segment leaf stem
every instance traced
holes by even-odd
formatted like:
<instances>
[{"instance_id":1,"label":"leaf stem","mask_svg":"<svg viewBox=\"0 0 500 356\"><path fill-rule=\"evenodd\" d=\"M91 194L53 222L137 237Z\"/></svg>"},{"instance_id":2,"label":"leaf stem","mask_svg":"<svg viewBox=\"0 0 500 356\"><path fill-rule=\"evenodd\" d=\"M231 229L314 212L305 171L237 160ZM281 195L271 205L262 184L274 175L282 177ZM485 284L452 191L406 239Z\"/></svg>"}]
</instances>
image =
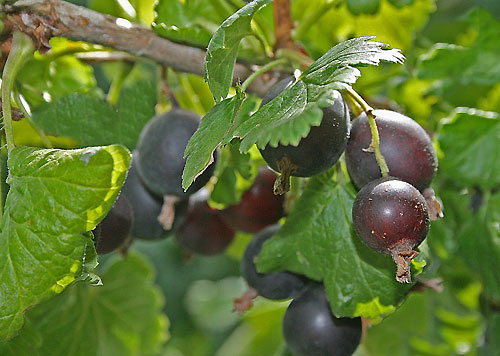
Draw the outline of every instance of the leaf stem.
<instances>
[{"instance_id":1,"label":"leaf stem","mask_svg":"<svg viewBox=\"0 0 500 356\"><path fill-rule=\"evenodd\" d=\"M110 87L107 95L107 99L108 103L114 106L118 103L120 93L125 81L126 77L130 73L132 69L132 65L127 63L119 63L117 70L114 76Z\"/></svg>"},{"instance_id":2,"label":"leaf stem","mask_svg":"<svg viewBox=\"0 0 500 356\"><path fill-rule=\"evenodd\" d=\"M340 0L328 0L315 9L303 18L301 22L297 27L293 34L293 38L298 40L302 39L313 24L315 23L332 8L338 4Z\"/></svg>"},{"instance_id":3,"label":"leaf stem","mask_svg":"<svg viewBox=\"0 0 500 356\"><path fill-rule=\"evenodd\" d=\"M366 150L369 152L374 152L376 160L379 166L382 176L385 177L389 175L389 170L386 162L384 157L381 152L380 147L380 138L375 119L375 115L373 113L373 108L356 92L349 86L346 89L346 91L363 110L366 114L368 118L372 136L372 140L369 147Z\"/></svg>"},{"instance_id":4,"label":"leaf stem","mask_svg":"<svg viewBox=\"0 0 500 356\"><path fill-rule=\"evenodd\" d=\"M314 63L314 60L308 56L297 51L284 48L283 48L276 51L276 57L279 58L286 58L293 62L293 63L297 63L301 66L308 67Z\"/></svg>"},{"instance_id":5,"label":"leaf stem","mask_svg":"<svg viewBox=\"0 0 500 356\"><path fill-rule=\"evenodd\" d=\"M276 60L269 63L263 66L253 73L245 80L241 86L241 91L244 92L254 79L273 68L279 65L285 64L289 61L288 60L284 58L283 58Z\"/></svg>"},{"instance_id":6,"label":"leaf stem","mask_svg":"<svg viewBox=\"0 0 500 356\"><path fill-rule=\"evenodd\" d=\"M7 188L6 179L8 174L7 159L7 155L4 151L3 147L5 143L5 137L2 133L0 136L0 146L1 144L0 153L0 221L3 216L5 200L4 197L7 193L3 190Z\"/></svg>"},{"instance_id":7,"label":"leaf stem","mask_svg":"<svg viewBox=\"0 0 500 356\"><path fill-rule=\"evenodd\" d=\"M46 148L53 148L52 144L45 134L43 130L38 127L38 125L36 125L28 111L24 105L19 92L17 91L18 90L14 91L14 99L16 104L19 109L23 113L24 117L32 127L37 133L39 136L43 144Z\"/></svg>"},{"instance_id":8,"label":"leaf stem","mask_svg":"<svg viewBox=\"0 0 500 356\"><path fill-rule=\"evenodd\" d=\"M2 77L2 98L3 120L7 145L7 149L9 154L15 147L12 124L12 117L10 95L14 85L15 77L24 64L34 53L34 46L31 38L27 35L17 30L13 35L12 47L9 55L6 61Z\"/></svg>"}]
</instances>

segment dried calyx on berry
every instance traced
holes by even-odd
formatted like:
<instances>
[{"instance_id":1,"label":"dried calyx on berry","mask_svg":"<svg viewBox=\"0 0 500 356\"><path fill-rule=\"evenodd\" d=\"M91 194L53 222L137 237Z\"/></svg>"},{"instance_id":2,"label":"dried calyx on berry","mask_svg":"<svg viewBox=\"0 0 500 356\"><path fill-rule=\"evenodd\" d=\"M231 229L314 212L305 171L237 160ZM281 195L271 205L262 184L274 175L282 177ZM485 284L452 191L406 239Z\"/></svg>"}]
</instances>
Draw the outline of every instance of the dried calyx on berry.
<instances>
[{"instance_id":1,"label":"dried calyx on berry","mask_svg":"<svg viewBox=\"0 0 500 356\"><path fill-rule=\"evenodd\" d=\"M323 117L320 125L311 128L307 136L301 139L297 146L280 144L276 147L267 146L260 150L263 158L272 169L281 173L275 184L274 189L275 194L283 194L289 190L289 176L310 177L326 171L336 163L344 151L346 146L349 133L350 119L347 107L340 93L334 92L335 100L334 104L322 109ZM264 97L261 105L266 105L294 82L294 78L290 77L278 82Z\"/></svg>"},{"instance_id":2,"label":"dried calyx on berry","mask_svg":"<svg viewBox=\"0 0 500 356\"><path fill-rule=\"evenodd\" d=\"M199 126L200 118L197 114L179 108L175 108L168 112L154 117L142 130L137 147L137 169L143 183L152 193L163 197L163 206L159 219L165 230L171 229L175 215L174 204L196 192L206 184L210 178L215 167L213 163L199 176L185 193L182 187L182 174L186 161L183 157L185 149L189 140Z\"/></svg>"},{"instance_id":3,"label":"dried calyx on berry","mask_svg":"<svg viewBox=\"0 0 500 356\"><path fill-rule=\"evenodd\" d=\"M131 230L131 237L148 240L154 240L168 237L183 222L188 206L188 199L182 200L175 204L175 216L171 228L167 229L157 220L161 212L163 201L163 197L156 195L147 189L145 185L143 184L137 171L137 152L134 152L132 162L125 182L122 189L122 193L128 200L132 206L133 214L133 222Z\"/></svg>"},{"instance_id":4,"label":"dried calyx on berry","mask_svg":"<svg viewBox=\"0 0 500 356\"><path fill-rule=\"evenodd\" d=\"M414 250L425 238L429 230L429 212L425 199L416 188L410 184L393 177L385 177L366 184L359 192L354 202L352 212L354 227L361 240L369 247L377 252L391 255L397 265L396 280L401 283L411 283L411 260L419 253Z\"/></svg>"}]
</instances>

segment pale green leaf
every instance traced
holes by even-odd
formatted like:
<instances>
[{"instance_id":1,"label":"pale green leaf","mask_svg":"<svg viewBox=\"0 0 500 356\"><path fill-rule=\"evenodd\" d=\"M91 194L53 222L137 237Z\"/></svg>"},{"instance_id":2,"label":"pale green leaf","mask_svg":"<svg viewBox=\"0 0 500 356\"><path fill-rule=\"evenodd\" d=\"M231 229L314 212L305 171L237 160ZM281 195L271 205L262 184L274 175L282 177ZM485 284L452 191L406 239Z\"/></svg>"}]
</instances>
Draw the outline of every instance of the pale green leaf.
<instances>
[{"instance_id":1,"label":"pale green leaf","mask_svg":"<svg viewBox=\"0 0 500 356\"><path fill-rule=\"evenodd\" d=\"M143 126L155 115L156 95L156 65L138 63L127 77L118 100L117 110L99 98L88 94L76 93L62 97L50 103L46 103L33 112L33 119L39 127L50 133L76 139L81 146L92 146L118 143L126 146L130 149L134 149Z\"/></svg>"},{"instance_id":2,"label":"pale green leaf","mask_svg":"<svg viewBox=\"0 0 500 356\"><path fill-rule=\"evenodd\" d=\"M484 290L485 294L495 300L500 299L500 264L500 193L496 193L490 197L474 216L465 223L460 233L455 237L458 242L460 255L466 260L468 266L478 274L484 286Z\"/></svg>"},{"instance_id":3,"label":"pale green leaf","mask_svg":"<svg viewBox=\"0 0 500 356\"><path fill-rule=\"evenodd\" d=\"M91 355L108 356L128 356L156 354L168 337L168 319L161 312L164 302L163 297L157 287L153 284L154 276L153 268L143 257L136 253L129 253L124 259L116 258L109 262L105 271L102 275L103 285L97 287L81 284L72 286L62 294L45 303L34 308L27 313L28 320L35 326L43 341L40 348L40 355L87 356Z\"/></svg>"},{"instance_id":4,"label":"pale green leaf","mask_svg":"<svg viewBox=\"0 0 500 356\"><path fill-rule=\"evenodd\" d=\"M458 108L440 129L438 136L439 144L444 156L440 161L441 172L458 180L463 185L478 185L485 188L492 188L500 184L500 162L498 158L500 150L500 118L497 113L480 111L475 109Z\"/></svg>"},{"instance_id":5,"label":"pale green leaf","mask_svg":"<svg viewBox=\"0 0 500 356\"><path fill-rule=\"evenodd\" d=\"M183 187L186 191L192 183L206 168L213 160L214 151L221 145L227 144L232 137L230 134L234 121L240 111L245 95L239 91L232 98L228 98L217 104L202 118L199 128L190 139L186 147L184 155L187 158L182 177Z\"/></svg>"},{"instance_id":6,"label":"pale green leaf","mask_svg":"<svg viewBox=\"0 0 500 356\"><path fill-rule=\"evenodd\" d=\"M0 293L0 340L14 337L23 324L23 314L26 309L49 298L65 289L67 285L80 278L86 278L87 269L84 265L88 240L84 233L94 228L106 214L114 202L123 183L130 161L130 152L121 146L115 145L106 147L95 147L77 150L42 150L26 147L18 147L11 152L8 163L10 171L8 181L10 188L7 198L1 225L0 242Z\"/></svg>"}]
</instances>

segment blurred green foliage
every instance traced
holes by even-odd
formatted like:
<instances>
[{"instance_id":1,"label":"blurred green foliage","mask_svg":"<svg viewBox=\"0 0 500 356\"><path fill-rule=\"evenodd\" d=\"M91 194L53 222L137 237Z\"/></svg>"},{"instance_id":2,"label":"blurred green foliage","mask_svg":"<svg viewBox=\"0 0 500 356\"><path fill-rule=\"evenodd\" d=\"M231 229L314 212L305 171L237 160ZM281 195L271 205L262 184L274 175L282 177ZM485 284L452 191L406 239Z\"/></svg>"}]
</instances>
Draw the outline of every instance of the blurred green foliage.
<instances>
[{"instance_id":1,"label":"blurred green foliage","mask_svg":"<svg viewBox=\"0 0 500 356\"><path fill-rule=\"evenodd\" d=\"M427 242L428 256L422 279L443 279L443 293L425 287L423 291L411 291L402 305L381 322L368 328L356 356L500 356L500 213L499 176L500 128L500 2L492 0L293 0L292 15L295 22L294 38L315 60L338 42L355 36L370 35L403 51L407 62L402 66L393 64L361 69L363 75L354 87L372 106L401 111L414 118L433 135L440 160L440 168L433 184L446 218L433 222ZM60 148L72 148L84 145L121 142L132 148L141 128L154 113L166 111L173 105L169 90L180 106L203 115L214 105L213 97L203 78L167 69L162 71L153 64L137 60L133 68L129 64L92 62L77 58L77 54L108 50L90 44L53 37L51 51L43 55L37 52L18 78L17 89L35 118L45 111L51 113L34 122L46 130L53 145ZM187 255L171 240L155 242L135 242L132 249L138 251L154 266L156 284L166 300L163 309L170 319L170 340L160 351L150 349L145 354L161 356L288 356L281 334L281 320L287 304L257 299L252 309L240 318L232 310L231 300L245 292L245 286L239 275L239 257L250 236L241 233L225 255L211 258ZM150 26L160 35L176 41L204 48L221 22L245 3L239 0L74 0L73 3ZM235 202L252 182L257 164L262 164L251 150L251 157L233 157L229 146L223 150L217 173L220 183L213 188L212 204L222 206ZM39 328L51 304L36 307L28 313L28 322L19 338L0 344L0 355L35 356L36 349L50 345L43 335L66 337ZM269 61L274 43L272 5L256 14L251 26L256 35L244 39L240 47L240 59L244 62L262 63ZM76 285L57 298L67 301L65 312L69 314L81 313L94 288ZM25 119L14 124L16 144L42 147L42 140ZM122 131L113 129L117 117L132 125ZM142 354L132 340L125 346L132 356ZM141 293L132 293L126 303L145 302ZM116 339L137 340L137 334L124 335L117 331ZM121 322L116 315L108 315L106 321L110 326ZM133 282L117 278L125 290L134 287ZM152 277L145 262L138 261L145 275ZM62 313L56 316L47 314L47 321L63 318ZM68 119L70 130L57 132ZM98 355L116 355L111 347ZM74 296L83 300L80 304L70 300ZM70 101L76 97L86 99L77 103ZM98 141L84 141L85 134ZM148 284L147 294L157 288ZM94 332L99 328L95 324L87 330Z\"/></svg>"}]
</instances>

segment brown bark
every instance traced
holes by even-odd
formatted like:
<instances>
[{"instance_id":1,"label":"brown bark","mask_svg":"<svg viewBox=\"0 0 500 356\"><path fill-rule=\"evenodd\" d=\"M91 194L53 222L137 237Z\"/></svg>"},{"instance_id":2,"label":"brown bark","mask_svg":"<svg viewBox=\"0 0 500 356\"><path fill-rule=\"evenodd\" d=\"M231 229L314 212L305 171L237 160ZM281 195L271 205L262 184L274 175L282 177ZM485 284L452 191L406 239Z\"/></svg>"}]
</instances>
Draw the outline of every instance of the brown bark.
<instances>
[{"instance_id":1,"label":"brown bark","mask_svg":"<svg viewBox=\"0 0 500 356\"><path fill-rule=\"evenodd\" d=\"M275 34L276 41L274 48L276 50L281 48L285 48L293 50L297 50L297 47L293 40L291 36L291 32L294 28L293 21L291 17L290 0L274 0L273 10L274 14Z\"/></svg>"},{"instance_id":2,"label":"brown bark","mask_svg":"<svg viewBox=\"0 0 500 356\"><path fill-rule=\"evenodd\" d=\"M172 42L157 35L151 30L139 25L63 1L57 0L18 0L13 5L4 5L4 10L8 15L7 20L22 30L31 34L39 43L41 47L48 45L48 39L53 36L65 37L74 40L79 40L102 45L138 56L147 58L182 72L197 74L202 76L205 51L201 49ZM278 73L269 73L268 75L257 78L248 89L258 95L263 96L267 91L277 80ZM252 73L251 69L244 65L236 63L234 70L234 80L244 80Z\"/></svg>"}]
</instances>

